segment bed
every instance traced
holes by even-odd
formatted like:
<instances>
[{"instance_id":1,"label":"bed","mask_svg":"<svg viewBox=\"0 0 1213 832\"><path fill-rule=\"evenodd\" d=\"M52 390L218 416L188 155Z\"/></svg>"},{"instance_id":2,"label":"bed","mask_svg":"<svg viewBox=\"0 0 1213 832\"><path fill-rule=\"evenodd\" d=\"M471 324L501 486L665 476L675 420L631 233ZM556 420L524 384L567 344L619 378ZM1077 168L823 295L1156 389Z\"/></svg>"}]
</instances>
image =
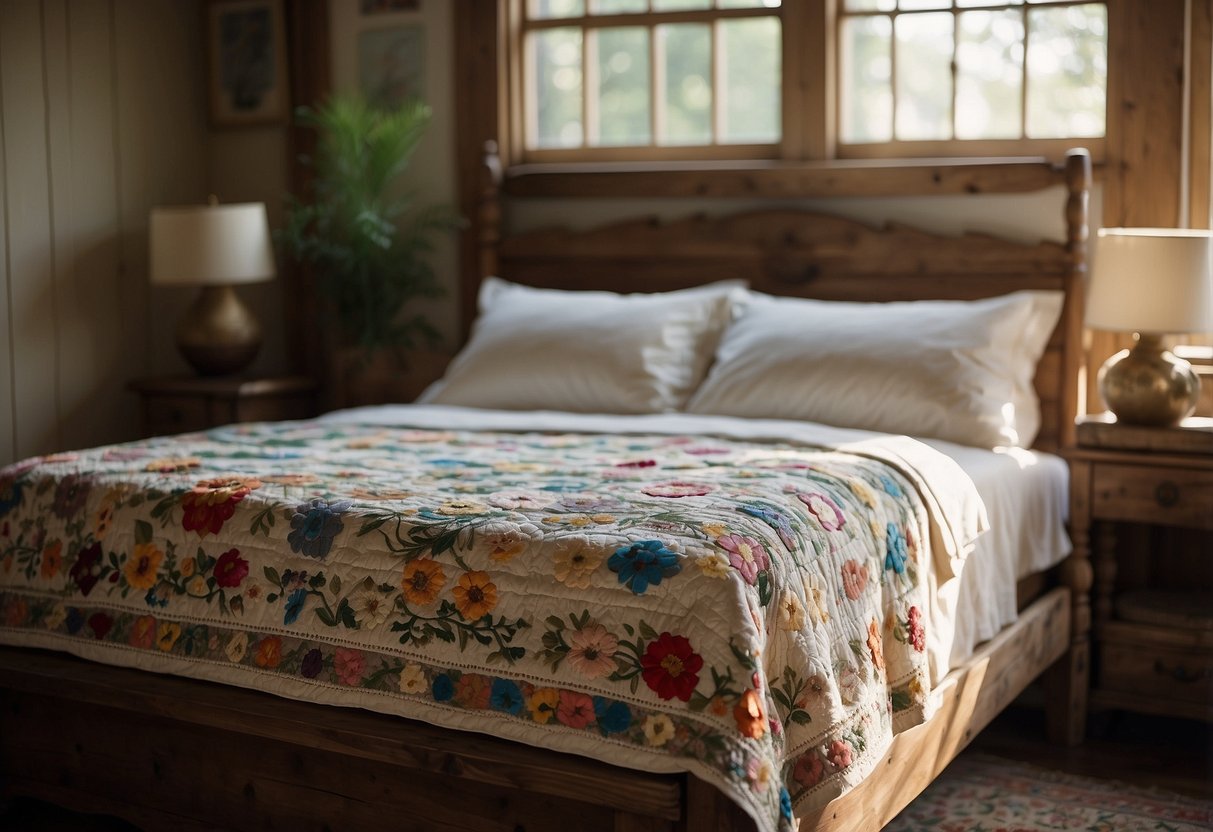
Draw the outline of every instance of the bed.
<instances>
[{"instance_id":1,"label":"bed","mask_svg":"<svg viewBox=\"0 0 1213 832\"><path fill-rule=\"evenodd\" d=\"M888 821L1032 680L1046 673L1055 736L1073 738L1084 716L1088 567L1064 552L1065 466L1024 449L994 456L958 445L733 414L698 388L686 406L700 413L615 416L461 408L458 363L430 406L337 413L315 422L244 426L34 460L5 470L0 490L0 634L3 668L0 759L4 791L121 815L145 826L463 829L873 829ZM554 289L681 292L676 309L695 309L706 285L746 276L776 319L796 296L831 301L957 300L996 306L1007 293L1057 291L1059 307L1030 378L1041 408L1034 448L1044 453L1066 444L1076 415L1089 158L1075 152L1053 180L1066 185L1067 242L1023 245L981 236L946 237L786 210L665 224L644 220L586 232L537 232L501 238L496 180L486 177L481 273L514 282L466 287L466 294ZM727 334L705 352L725 368ZM746 399L726 384L720 398L731 406ZM985 557L981 545L1010 550L1008 558Z\"/></svg>"}]
</instances>

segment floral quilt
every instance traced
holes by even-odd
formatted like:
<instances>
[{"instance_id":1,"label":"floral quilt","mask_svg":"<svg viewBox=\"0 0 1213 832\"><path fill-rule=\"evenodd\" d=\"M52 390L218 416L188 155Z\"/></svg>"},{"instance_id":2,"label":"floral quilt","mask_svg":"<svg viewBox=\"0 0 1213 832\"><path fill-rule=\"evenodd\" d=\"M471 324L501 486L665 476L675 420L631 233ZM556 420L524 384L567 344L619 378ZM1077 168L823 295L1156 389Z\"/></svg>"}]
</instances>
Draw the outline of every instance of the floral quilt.
<instances>
[{"instance_id":1,"label":"floral quilt","mask_svg":"<svg viewBox=\"0 0 1213 832\"><path fill-rule=\"evenodd\" d=\"M93 659L197 676L313 700L365 707L657 771L688 770L721 788L769 831L848 790L877 762L895 732L922 720L929 684L924 649L931 518L912 476L880 458L801 445L696 436L464 432L318 422L248 425L33 459L0 470L0 641L70 651Z\"/></svg>"}]
</instances>

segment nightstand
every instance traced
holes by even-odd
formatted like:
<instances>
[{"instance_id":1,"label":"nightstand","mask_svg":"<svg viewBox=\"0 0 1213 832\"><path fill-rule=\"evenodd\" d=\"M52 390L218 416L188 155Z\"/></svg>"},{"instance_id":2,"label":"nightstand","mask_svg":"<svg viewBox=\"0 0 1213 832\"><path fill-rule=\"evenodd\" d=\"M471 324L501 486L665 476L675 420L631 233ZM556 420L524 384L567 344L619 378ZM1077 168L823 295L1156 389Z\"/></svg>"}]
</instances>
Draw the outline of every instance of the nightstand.
<instances>
[{"instance_id":1,"label":"nightstand","mask_svg":"<svg viewBox=\"0 0 1213 832\"><path fill-rule=\"evenodd\" d=\"M316 382L310 378L294 376L290 377L247 379L243 378L168 377L137 380L129 383L129 389L139 393L142 399L142 432L148 436L195 431L230 423L250 421L268 421L307 418L316 414Z\"/></svg>"},{"instance_id":2,"label":"nightstand","mask_svg":"<svg viewBox=\"0 0 1213 832\"><path fill-rule=\"evenodd\" d=\"M1200 564L1213 557L1206 533L1213 532L1213 419L1188 419L1178 428L1148 428L1120 425L1107 415L1082 417L1077 424L1077 447L1066 454L1071 466L1071 528L1075 549L1091 554L1095 580L1092 594L1094 665L1091 700L1093 708L1115 708L1213 721L1213 587L1203 585L1155 587L1150 577L1151 570L1160 571L1169 558ZM1117 530L1131 531L1126 524L1143 524L1153 527L1198 530L1173 536L1184 543L1173 551L1148 545L1136 557L1132 574L1120 574L1125 551L1117 552ZM1154 541L1165 536L1156 532L1132 534L1134 541Z\"/></svg>"}]
</instances>

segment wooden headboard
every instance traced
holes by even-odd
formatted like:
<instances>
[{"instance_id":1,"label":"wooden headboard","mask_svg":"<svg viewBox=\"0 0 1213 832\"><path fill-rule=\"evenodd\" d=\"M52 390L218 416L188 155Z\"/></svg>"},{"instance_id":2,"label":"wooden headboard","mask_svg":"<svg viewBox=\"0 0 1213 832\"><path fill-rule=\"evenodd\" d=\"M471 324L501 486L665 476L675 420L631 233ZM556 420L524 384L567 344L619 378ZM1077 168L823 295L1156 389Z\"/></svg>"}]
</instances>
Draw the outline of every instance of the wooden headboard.
<instances>
[{"instance_id":1,"label":"wooden headboard","mask_svg":"<svg viewBox=\"0 0 1213 832\"><path fill-rule=\"evenodd\" d=\"M481 276L494 275L537 287L643 292L675 290L723 279L747 278L755 290L770 294L832 300L979 299L1023 289L1062 289L1066 297L1062 316L1034 377L1042 408L1042 427L1035 446L1050 451L1073 444L1074 421L1079 409L1084 274L1086 269L1087 207L1091 176L1090 158L1085 150L1070 151L1062 167L1050 167L1049 184L1065 184L1066 242L1018 243L983 234L938 235L895 223L877 229L856 221L802 210L779 208L718 217L697 216L667 223L648 217L583 231L548 229L501 237L500 166L489 150L481 210ZM462 289L465 324L470 325L480 278ZM1040 178L1040 169L1031 169L1034 180Z\"/></svg>"}]
</instances>

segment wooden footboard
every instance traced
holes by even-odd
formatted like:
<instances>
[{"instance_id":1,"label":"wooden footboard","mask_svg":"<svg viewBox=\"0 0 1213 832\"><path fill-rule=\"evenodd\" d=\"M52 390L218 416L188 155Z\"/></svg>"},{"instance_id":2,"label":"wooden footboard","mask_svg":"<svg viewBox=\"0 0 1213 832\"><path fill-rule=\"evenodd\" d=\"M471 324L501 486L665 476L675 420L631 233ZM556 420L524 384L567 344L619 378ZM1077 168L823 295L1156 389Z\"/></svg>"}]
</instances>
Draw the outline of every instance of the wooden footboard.
<instances>
[{"instance_id":1,"label":"wooden footboard","mask_svg":"<svg viewBox=\"0 0 1213 832\"><path fill-rule=\"evenodd\" d=\"M459 733L385 715L286 700L258 692L102 665L44 651L0 648L0 780L4 796L28 795L75 809L121 816L146 829L375 829L391 818L391 829L526 832L572 829L609 832L740 832L754 825L717 790L690 776L646 774L477 734ZM932 720L899 736L868 781L801 825L802 830L878 830L917 795L983 727L1069 646L1069 591L1061 587L1044 596L940 685L940 708Z\"/></svg>"}]
</instances>

